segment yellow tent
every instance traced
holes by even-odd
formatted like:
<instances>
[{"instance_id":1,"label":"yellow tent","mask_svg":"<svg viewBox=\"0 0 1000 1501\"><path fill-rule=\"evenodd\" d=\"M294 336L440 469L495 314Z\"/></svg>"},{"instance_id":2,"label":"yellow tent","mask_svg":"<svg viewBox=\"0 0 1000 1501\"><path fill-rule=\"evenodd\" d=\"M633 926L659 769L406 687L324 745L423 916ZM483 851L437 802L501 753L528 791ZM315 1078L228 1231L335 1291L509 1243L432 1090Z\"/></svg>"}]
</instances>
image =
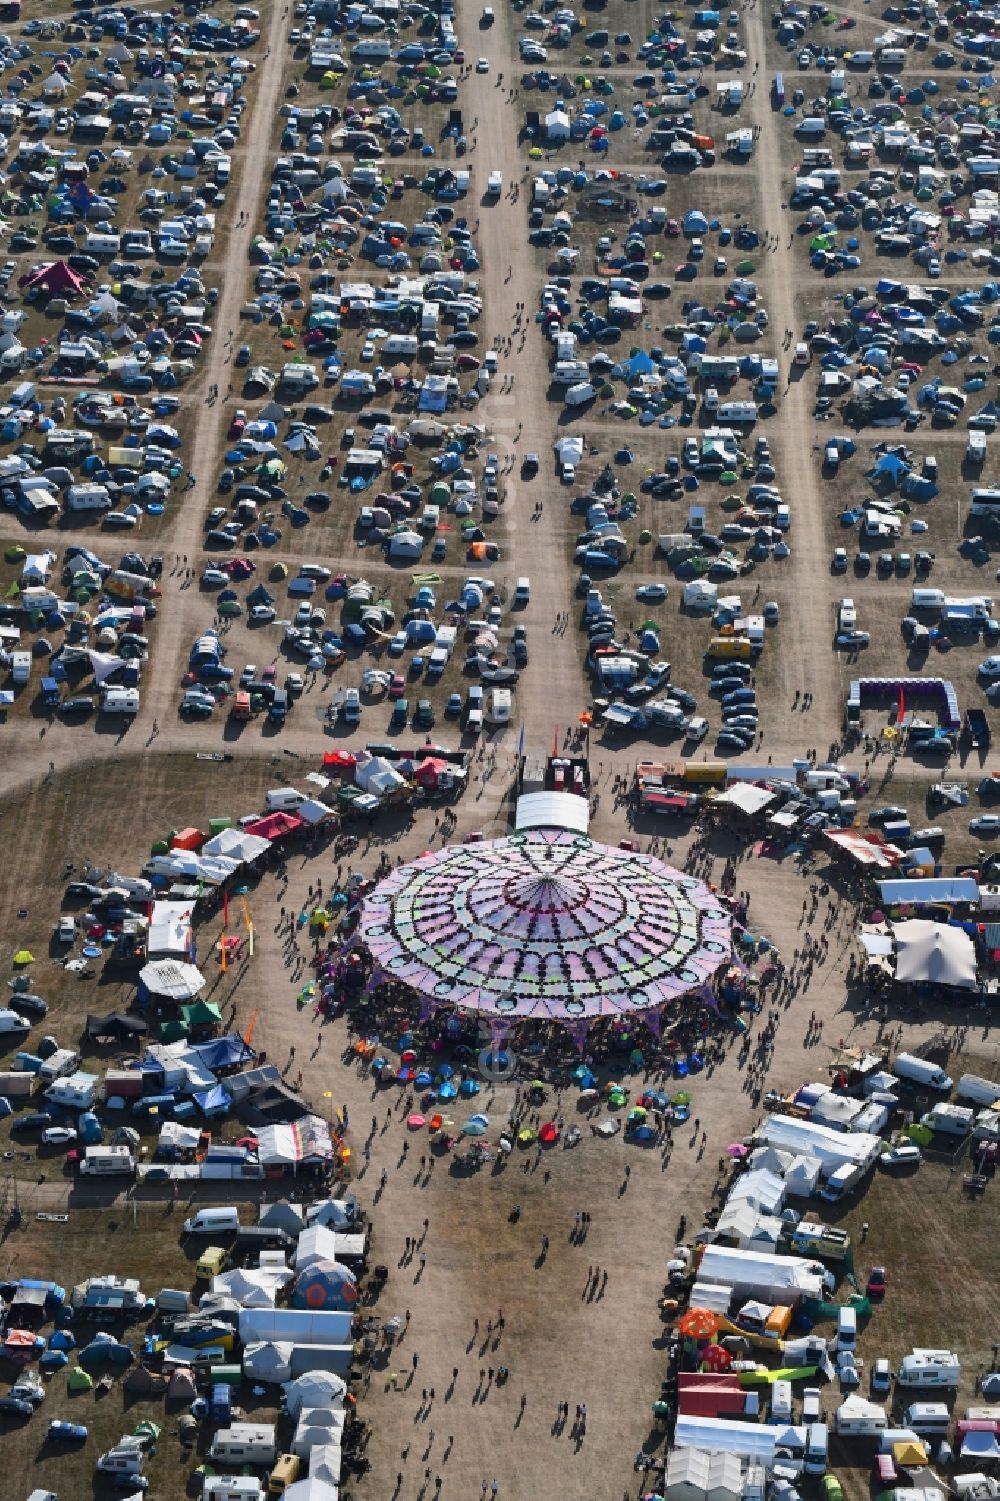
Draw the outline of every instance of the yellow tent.
<instances>
[{"instance_id":1,"label":"yellow tent","mask_svg":"<svg viewBox=\"0 0 1000 1501\"><path fill-rule=\"evenodd\" d=\"M893 1457L896 1464L901 1467L919 1467L927 1464L928 1460L927 1450L922 1444L912 1441L904 1441L893 1444Z\"/></svg>"},{"instance_id":2,"label":"yellow tent","mask_svg":"<svg viewBox=\"0 0 1000 1501\"><path fill-rule=\"evenodd\" d=\"M24 966L34 962L34 957L32 953L26 949L21 949L14 955L13 963L18 966Z\"/></svg>"}]
</instances>

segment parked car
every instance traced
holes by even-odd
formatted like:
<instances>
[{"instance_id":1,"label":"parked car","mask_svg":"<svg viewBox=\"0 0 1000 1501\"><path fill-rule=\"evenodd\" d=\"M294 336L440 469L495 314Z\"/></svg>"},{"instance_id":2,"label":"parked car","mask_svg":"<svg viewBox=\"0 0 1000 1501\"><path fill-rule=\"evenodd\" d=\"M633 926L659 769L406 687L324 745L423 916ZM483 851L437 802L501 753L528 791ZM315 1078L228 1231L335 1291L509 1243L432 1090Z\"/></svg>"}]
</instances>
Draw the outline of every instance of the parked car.
<instances>
[{"instance_id":1,"label":"parked car","mask_svg":"<svg viewBox=\"0 0 1000 1501\"><path fill-rule=\"evenodd\" d=\"M984 814L971 819L969 825L969 832L982 837L996 837L1000 832L1000 815L992 814Z\"/></svg>"},{"instance_id":2,"label":"parked car","mask_svg":"<svg viewBox=\"0 0 1000 1501\"><path fill-rule=\"evenodd\" d=\"M8 1394L0 1397L0 1415L30 1418L34 1411L33 1405L28 1401Z\"/></svg>"},{"instance_id":3,"label":"parked car","mask_svg":"<svg viewBox=\"0 0 1000 1501\"><path fill-rule=\"evenodd\" d=\"M871 1366L870 1383L870 1389L873 1395L883 1395L889 1392L891 1385L891 1363L886 1357L880 1357L875 1359Z\"/></svg>"},{"instance_id":4,"label":"parked car","mask_svg":"<svg viewBox=\"0 0 1000 1501\"><path fill-rule=\"evenodd\" d=\"M871 1268L866 1285L866 1296L871 1300L881 1300L886 1296L888 1275L885 1266L877 1265Z\"/></svg>"},{"instance_id":5,"label":"parked car","mask_svg":"<svg viewBox=\"0 0 1000 1501\"><path fill-rule=\"evenodd\" d=\"M41 1144L48 1146L68 1146L77 1140L77 1131L73 1128L65 1126L51 1126L42 1131Z\"/></svg>"},{"instance_id":6,"label":"parked car","mask_svg":"<svg viewBox=\"0 0 1000 1501\"><path fill-rule=\"evenodd\" d=\"M49 1424L47 1431L47 1438L54 1441L65 1442L84 1442L89 1436L89 1429L84 1425L56 1419L52 1419ZM146 1478L141 1476L137 1477L127 1477L137 1489L145 1488L135 1483ZM117 1477L121 1480L126 1477Z\"/></svg>"},{"instance_id":7,"label":"parked car","mask_svg":"<svg viewBox=\"0 0 1000 1501\"><path fill-rule=\"evenodd\" d=\"M909 1142L903 1142L897 1144L879 1155L879 1164L882 1168L890 1170L899 1167L907 1167L916 1166L922 1160L920 1149L916 1144Z\"/></svg>"}]
</instances>

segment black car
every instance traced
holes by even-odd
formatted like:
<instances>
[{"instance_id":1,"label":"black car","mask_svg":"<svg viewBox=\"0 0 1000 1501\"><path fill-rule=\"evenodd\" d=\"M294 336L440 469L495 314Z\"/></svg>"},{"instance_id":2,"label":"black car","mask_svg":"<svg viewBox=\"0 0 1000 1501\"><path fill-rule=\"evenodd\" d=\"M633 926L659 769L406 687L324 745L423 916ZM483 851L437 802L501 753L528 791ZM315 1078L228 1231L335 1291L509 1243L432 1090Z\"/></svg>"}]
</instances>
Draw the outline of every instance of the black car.
<instances>
[{"instance_id":1,"label":"black car","mask_svg":"<svg viewBox=\"0 0 1000 1501\"><path fill-rule=\"evenodd\" d=\"M0 1414L14 1416L30 1418L33 1413L34 1409L31 1403L25 1400L7 1395L0 1398Z\"/></svg>"},{"instance_id":2,"label":"black car","mask_svg":"<svg viewBox=\"0 0 1000 1501\"><path fill-rule=\"evenodd\" d=\"M66 699L59 705L60 711L63 715L89 714L94 711L94 700L86 696L77 695Z\"/></svg>"},{"instance_id":3,"label":"black car","mask_svg":"<svg viewBox=\"0 0 1000 1501\"><path fill-rule=\"evenodd\" d=\"M12 1122L11 1132L21 1134L44 1130L53 1125L53 1118L45 1112L33 1112L26 1115L18 1117Z\"/></svg>"},{"instance_id":4,"label":"black car","mask_svg":"<svg viewBox=\"0 0 1000 1501\"><path fill-rule=\"evenodd\" d=\"M102 888L92 883L84 881L72 881L66 886L65 897L70 900L93 900L101 895Z\"/></svg>"},{"instance_id":5,"label":"black car","mask_svg":"<svg viewBox=\"0 0 1000 1501\"><path fill-rule=\"evenodd\" d=\"M15 993L10 998L9 1004L12 1009L25 1016L38 1020L43 1019L48 1013L48 1004L40 997L30 993Z\"/></svg>"}]
</instances>

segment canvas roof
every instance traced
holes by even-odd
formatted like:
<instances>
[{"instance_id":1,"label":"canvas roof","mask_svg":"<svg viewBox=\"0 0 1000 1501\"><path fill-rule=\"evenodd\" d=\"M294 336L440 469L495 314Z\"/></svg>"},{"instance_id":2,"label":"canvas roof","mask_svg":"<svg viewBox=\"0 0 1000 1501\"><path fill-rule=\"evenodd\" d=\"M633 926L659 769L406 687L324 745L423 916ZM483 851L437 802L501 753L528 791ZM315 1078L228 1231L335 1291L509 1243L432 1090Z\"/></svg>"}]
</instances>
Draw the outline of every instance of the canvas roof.
<instances>
[{"instance_id":1,"label":"canvas roof","mask_svg":"<svg viewBox=\"0 0 1000 1501\"><path fill-rule=\"evenodd\" d=\"M712 1453L688 1446L673 1448L668 1456L664 1494L667 1501L735 1501L741 1494L741 1463L738 1455L730 1453Z\"/></svg>"},{"instance_id":2,"label":"canvas roof","mask_svg":"<svg viewBox=\"0 0 1000 1501\"><path fill-rule=\"evenodd\" d=\"M896 947L896 979L902 983L930 982L970 990L976 986L976 967L974 941L960 928L918 919L892 925Z\"/></svg>"}]
</instances>

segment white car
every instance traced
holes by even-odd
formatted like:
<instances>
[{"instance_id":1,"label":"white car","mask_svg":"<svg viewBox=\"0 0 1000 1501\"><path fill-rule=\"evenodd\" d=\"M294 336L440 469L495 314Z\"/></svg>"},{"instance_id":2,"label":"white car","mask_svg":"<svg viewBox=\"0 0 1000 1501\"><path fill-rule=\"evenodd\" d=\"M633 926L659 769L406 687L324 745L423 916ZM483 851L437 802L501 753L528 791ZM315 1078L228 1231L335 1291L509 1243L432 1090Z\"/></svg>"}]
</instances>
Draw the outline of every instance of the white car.
<instances>
[{"instance_id":1,"label":"white car","mask_svg":"<svg viewBox=\"0 0 1000 1501\"><path fill-rule=\"evenodd\" d=\"M991 678L995 678L1000 677L1000 656L992 655L982 661L979 665L977 670L980 676Z\"/></svg>"},{"instance_id":2,"label":"white car","mask_svg":"<svg viewBox=\"0 0 1000 1501\"><path fill-rule=\"evenodd\" d=\"M208 587L226 587L230 582L229 575L221 569L210 567L206 567L201 576L201 585Z\"/></svg>"},{"instance_id":3,"label":"white car","mask_svg":"<svg viewBox=\"0 0 1000 1501\"><path fill-rule=\"evenodd\" d=\"M260 604L253 606L249 613L249 619L251 623L260 624L273 622L276 618L276 612L273 606Z\"/></svg>"},{"instance_id":4,"label":"white car","mask_svg":"<svg viewBox=\"0 0 1000 1501\"><path fill-rule=\"evenodd\" d=\"M76 936L76 925L73 917L67 915L59 918L56 927L55 935L57 943L64 944L73 944Z\"/></svg>"},{"instance_id":5,"label":"white car","mask_svg":"<svg viewBox=\"0 0 1000 1501\"><path fill-rule=\"evenodd\" d=\"M838 628L841 633L846 633L854 630L857 624L857 611L853 599L845 597L840 600L838 608Z\"/></svg>"},{"instance_id":6,"label":"white car","mask_svg":"<svg viewBox=\"0 0 1000 1501\"><path fill-rule=\"evenodd\" d=\"M54 1126L44 1130L41 1135L41 1143L48 1146L69 1145L77 1141L77 1131L73 1128L62 1126Z\"/></svg>"},{"instance_id":7,"label":"white car","mask_svg":"<svg viewBox=\"0 0 1000 1501\"><path fill-rule=\"evenodd\" d=\"M709 723L707 719L701 716L697 716L690 719L686 731L686 739L694 743L699 743L706 738L709 731Z\"/></svg>"},{"instance_id":8,"label":"white car","mask_svg":"<svg viewBox=\"0 0 1000 1501\"><path fill-rule=\"evenodd\" d=\"M878 1357L872 1364L870 1374L870 1388L873 1395L883 1395L889 1392L891 1385L891 1363L886 1357Z\"/></svg>"},{"instance_id":9,"label":"white car","mask_svg":"<svg viewBox=\"0 0 1000 1501\"><path fill-rule=\"evenodd\" d=\"M922 1160L919 1147L911 1142L901 1142L879 1155L879 1165L886 1170L901 1166L915 1166Z\"/></svg>"},{"instance_id":10,"label":"white car","mask_svg":"<svg viewBox=\"0 0 1000 1501\"><path fill-rule=\"evenodd\" d=\"M1000 815L991 814L977 816L969 822L969 832L976 835L994 837L1000 834Z\"/></svg>"},{"instance_id":11,"label":"white car","mask_svg":"<svg viewBox=\"0 0 1000 1501\"><path fill-rule=\"evenodd\" d=\"M476 65L476 70L477 74L489 74L489 60L484 57L478 57Z\"/></svg>"},{"instance_id":12,"label":"white car","mask_svg":"<svg viewBox=\"0 0 1000 1501\"><path fill-rule=\"evenodd\" d=\"M293 695L300 695L304 690L304 680L302 674L295 672L291 672L286 675L285 682L285 687L287 692Z\"/></svg>"},{"instance_id":13,"label":"white car","mask_svg":"<svg viewBox=\"0 0 1000 1501\"><path fill-rule=\"evenodd\" d=\"M575 465L569 462L564 462L561 466L560 478L563 485L571 485L575 483L576 477L576 472Z\"/></svg>"},{"instance_id":14,"label":"white car","mask_svg":"<svg viewBox=\"0 0 1000 1501\"><path fill-rule=\"evenodd\" d=\"M655 603L662 602L667 599L667 586L661 583L652 583L639 586L636 590L636 599L644 602Z\"/></svg>"}]
</instances>

